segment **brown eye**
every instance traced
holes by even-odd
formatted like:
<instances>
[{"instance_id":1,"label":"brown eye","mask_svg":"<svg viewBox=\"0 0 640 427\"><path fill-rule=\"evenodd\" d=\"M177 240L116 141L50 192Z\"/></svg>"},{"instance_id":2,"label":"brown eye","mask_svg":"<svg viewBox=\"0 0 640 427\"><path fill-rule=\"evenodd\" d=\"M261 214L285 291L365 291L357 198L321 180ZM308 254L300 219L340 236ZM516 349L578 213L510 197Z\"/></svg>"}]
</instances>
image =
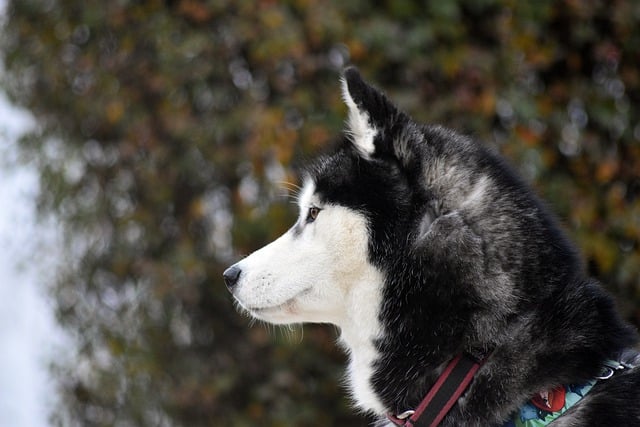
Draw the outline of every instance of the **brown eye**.
<instances>
[{"instance_id":1,"label":"brown eye","mask_svg":"<svg viewBox=\"0 0 640 427\"><path fill-rule=\"evenodd\" d=\"M317 217L318 216L321 209L317 207L310 207L308 211L308 214L306 219L307 223L314 222Z\"/></svg>"}]
</instances>

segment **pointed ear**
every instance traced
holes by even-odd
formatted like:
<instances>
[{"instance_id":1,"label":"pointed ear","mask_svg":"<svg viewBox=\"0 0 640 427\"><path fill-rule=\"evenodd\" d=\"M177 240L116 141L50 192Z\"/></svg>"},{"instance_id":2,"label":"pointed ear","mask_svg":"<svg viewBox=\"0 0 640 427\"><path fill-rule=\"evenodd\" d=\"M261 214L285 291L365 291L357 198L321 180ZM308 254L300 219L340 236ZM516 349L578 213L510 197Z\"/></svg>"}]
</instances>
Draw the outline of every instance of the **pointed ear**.
<instances>
[{"instance_id":1,"label":"pointed ear","mask_svg":"<svg viewBox=\"0 0 640 427\"><path fill-rule=\"evenodd\" d=\"M348 116L346 132L351 138L352 143L361 155L366 158L388 154L393 154L393 133L399 129L396 125L401 118L406 118L384 94L363 80L358 70L352 66L344 70L342 81L342 92L343 98L348 108Z\"/></svg>"}]
</instances>

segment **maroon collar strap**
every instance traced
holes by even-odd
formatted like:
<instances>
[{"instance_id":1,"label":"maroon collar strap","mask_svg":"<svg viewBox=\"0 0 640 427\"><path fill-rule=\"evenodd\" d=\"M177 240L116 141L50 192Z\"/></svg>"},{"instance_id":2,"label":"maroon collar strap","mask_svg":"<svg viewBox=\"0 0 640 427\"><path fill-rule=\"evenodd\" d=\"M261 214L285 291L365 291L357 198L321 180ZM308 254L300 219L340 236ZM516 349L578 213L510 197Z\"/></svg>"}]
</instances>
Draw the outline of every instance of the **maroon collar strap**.
<instances>
[{"instance_id":1,"label":"maroon collar strap","mask_svg":"<svg viewBox=\"0 0 640 427\"><path fill-rule=\"evenodd\" d=\"M454 358L447 366L444 371L422 401L414 411L407 411L399 415L388 414L387 416L390 421L399 426L410 427L437 427L472 381L473 377L484 361L464 352Z\"/></svg>"}]
</instances>

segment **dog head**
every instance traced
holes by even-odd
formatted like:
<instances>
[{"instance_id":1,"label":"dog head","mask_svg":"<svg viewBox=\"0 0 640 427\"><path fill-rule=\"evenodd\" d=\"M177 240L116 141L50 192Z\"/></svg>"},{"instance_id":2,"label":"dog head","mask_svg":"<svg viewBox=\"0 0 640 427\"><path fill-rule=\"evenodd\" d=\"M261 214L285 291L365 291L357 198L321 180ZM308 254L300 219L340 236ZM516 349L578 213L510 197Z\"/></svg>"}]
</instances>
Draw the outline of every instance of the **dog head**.
<instances>
[{"instance_id":1,"label":"dog head","mask_svg":"<svg viewBox=\"0 0 640 427\"><path fill-rule=\"evenodd\" d=\"M405 191L406 185L400 169L410 165L412 151L407 134L408 119L380 92L363 81L356 69L346 69L342 81L343 97L348 108L348 116L345 142L332 154L320 158L307 169L298 201L299 216L296 223L281 237L227 269L224 273L225 282L240 306L256 318L273 323L326 322L341 325L347 318L358 317L358 310L377 310L384 277L371 256L372 236L392 236L388 228L401 222L411 198ZM378 250L391 250L391 245L382 242L375 245ZM400 149L394 151L392 140L403 139Z\"/></svg>"}]
</instances>

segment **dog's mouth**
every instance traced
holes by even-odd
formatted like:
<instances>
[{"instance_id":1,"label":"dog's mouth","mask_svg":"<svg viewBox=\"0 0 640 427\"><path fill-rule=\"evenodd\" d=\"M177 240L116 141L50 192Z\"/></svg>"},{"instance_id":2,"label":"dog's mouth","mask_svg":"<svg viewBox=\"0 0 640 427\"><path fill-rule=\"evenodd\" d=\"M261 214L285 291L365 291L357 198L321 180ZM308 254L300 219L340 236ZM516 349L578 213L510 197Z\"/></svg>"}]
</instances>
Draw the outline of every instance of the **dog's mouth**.
<instances>
[{"instance_id":1,"label":"dog's mouth","mask_svg":"<svg viewBox=\"0 0 640 427\"><path fill-rule=\"evenodd\" d=\"M252 314L258 316L266 314L275 312L288 311L293 311L293 310L298 299L308 294L312 291L311 287L304 289L300 292L294 295L294 296L279 304L266 306L246 306L240 302L243 307Z\"/></svg>"}]
</instances>

